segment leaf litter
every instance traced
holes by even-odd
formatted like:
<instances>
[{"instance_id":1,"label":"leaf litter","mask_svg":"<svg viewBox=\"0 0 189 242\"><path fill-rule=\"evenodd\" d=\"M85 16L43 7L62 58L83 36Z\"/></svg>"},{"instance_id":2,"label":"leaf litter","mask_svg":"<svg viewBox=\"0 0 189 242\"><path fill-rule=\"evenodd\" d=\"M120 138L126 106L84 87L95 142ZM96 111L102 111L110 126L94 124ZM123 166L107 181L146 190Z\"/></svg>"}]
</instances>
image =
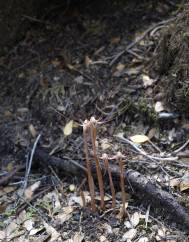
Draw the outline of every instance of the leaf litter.
<instances>
[{"instance_id":1,"label":"leaf litter","mask_svg":"<svg viewBox=\"0 0 189 242\"><path fill-rule=\"evenodd\" d=\"M52 50L52 44L44 32L44 42L38 42L34 30L33 37L37 44L32 46L42 59L40 64L33 61L31 67L27 66L23 69L17 69L31 57L26 46L21 44L24 55L17 59L16 63L10 59L10 67L15 71L12 82L1 88L6 93L6 88L12 90L16 82L19 91L19 97L13 91L13 95L19 107L16 112L12 106L7 106L7 96L0 97L3 109L0 113L4 126L0 126L0 131L8 141L10 150L15 156L11 157L4 154L3 150L7 150L7 143L1 140L2 150L2 171L9 172L15 166L10 164L11 169L5 169L7 160L14 160L18 163L26 157L26 149L35 139L38 132L43 130L44 136L41 142L42 146L67 159L74 160L82 159L81 119L92 116L95 111L97 116L102 117L102 122L111 122L111 125L105 125L99 129L98 151L115 153L121 148L131 161L124 165L128 168L134 168L143 172L160 184L164 184L168 190L171 186L178 199L182 194L183 198L187 197L188 183L187 175L184 177L186 168L182 165L179 169L168 162L159 172L157 162L151 161L146 163L144 157L124 145L118 145L113 137L113 133L121 133L135 143L140 145L147 154L157 154L157 149L148 141L152 139L164 148L171 149L179 143L184 141L178 139L178 131L172 133L169 141L167 130L154 130L154 124L142 121L153 119L156 114L165 111L164 105L161 101L151 102L151 91L156 79L145 70L141 57L153 43L151 39L141 40L132 52L128 52L112 69L106 64L110 55L115 55L128 44L128 34L124 26L128 19L119 20L116 28L114 22L108 23L108 31L102 32L102 28L98 28L99 21L95 21L88 15L84 15L82 22L86 29L86 33L83 39L81 34L73 23L74 31L65 30L68 38L64 39L55 29L50 31L57 37L57 49L50 60L49 54L42 52L43 48ZM178 231L174 240L174 230L168 227L162 227L163 219L159 216L153 215L149 208L139 212L138 204L130 200L126 205L129 215L124 221L121 212L121 199L117 197L115 212L111 207L111 198L109 188L107 184L106 210L97 215L90 214L89 206L85 207L77 187L82 182L77 178L61 176L58 172L47 174L46 167L41 169L40 173L30 177L28 186L25 191L25 199L29 201L27 205L15 220L15 210L20 201L18 190L24 178L23 170L11 181L12 185L4 187L1 191L0 205L3 209L2 218L4 223L0 225L0 239L16 241L24 235L28 235L29 240L40 240L43 236L50 241L71 241L75 242L84 241L137 241L141 242L154 241L186 241ZM91 199L85 183L83 192L87 205ZM42 196L39 192L48 184L53 190ZM139 18L147 11L146 7L141 5L142 10L134 12ZM140 99L140 92L144 88L148 94L145 98ZM24 150L22 156L16 156L19 146ZM23 87L25 82L24 77L29 81L25 93ZM95 197L98 203L100 198L98 191ZM114 34L114 29L118 29L118 34ZM39 68L43 76L37 74ZM145 29L142 23L139 28ZM143 35L139 32L138 39ZM74 33L75 42L71 37ZM156 176L148 175L155 172ZM148 110L150 104L153 109ZM119 11L115 13L120 17ZM67 45L67 51L63 48ZM75 51L78 47L81 51ZM28 101L24 100L27 95ZM160 159L162 154L158 153ZM41 180L36 182L36 178ZM182 127L186 129L187 125Z\"/></svg>"}]
</instances>

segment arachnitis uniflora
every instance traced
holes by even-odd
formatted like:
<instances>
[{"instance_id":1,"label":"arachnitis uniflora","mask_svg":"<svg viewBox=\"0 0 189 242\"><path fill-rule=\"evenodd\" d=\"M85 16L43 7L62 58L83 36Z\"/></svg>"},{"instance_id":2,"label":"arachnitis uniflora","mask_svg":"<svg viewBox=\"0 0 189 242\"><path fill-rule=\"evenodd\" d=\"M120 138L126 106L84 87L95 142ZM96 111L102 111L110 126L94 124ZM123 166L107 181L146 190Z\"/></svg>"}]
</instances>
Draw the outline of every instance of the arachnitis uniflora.
<instances>
[{"instance_id":1,"label":"arachnitis uniflora","mask_svg":"<svg viewBox=\"0 0 189 242\"><path fill-rule=\"evenodd\" d=\"M97 173L97 177L99 186L101 201L100 206L103 211L105 205L104 202L104 184L103 180L102 173L99 160L97 155L96 144L96 132L97 134L96 128L98 121L93 117L91 117L90 122L91 133L91 137L93 152L94 157L95 161L96 169Z\"/></svg>"},{"instance_id":2,"label":"arachnitis uniflora","mask_svg":"<svg viewBox=\"0 0 189 242\"><path fill-rule=\"evenodd\" d=\"M102 160L103 158L105 168L108 173L109 180L110 184L111 193L112 197L112 208L115 208L116 203L115 192L114 184L113 183L111 171L109 167L109 163L108 156L107 154L103 154L102 156Z\"/></svg>"},{"instance_id":3,"label":"arachnitis uniflora","mask_svg":"<svg viewBox=\"0 0 189 242\"><path fill-rule=\"evenodd\" d=\"M120 172L120 186L121 190L122 202L123 205L122 210L123 217L127 216L126 215L126 197L125 188L124 175L124 171L123 156L121 152L118 152L116 156L117 158L118 164L119 162Z\"/></svg>"},{"instance_id":4,"label":"arachnitis uniflora","mask_svg":"<svg viewBox=\"0 0 189 242\"><path fill-rule=\"evenodd\" d=\"M94 181L92 176L91 167L91 162L89 158L89 155L87 141L88 132L90 131L90 122L87 120L85 120L83 124L83 130L84 146L84 150L86 161L87 173L89 189L91 198L91 208L93 212L96 212L95 195Z\"/></svg>"}]
</instances>

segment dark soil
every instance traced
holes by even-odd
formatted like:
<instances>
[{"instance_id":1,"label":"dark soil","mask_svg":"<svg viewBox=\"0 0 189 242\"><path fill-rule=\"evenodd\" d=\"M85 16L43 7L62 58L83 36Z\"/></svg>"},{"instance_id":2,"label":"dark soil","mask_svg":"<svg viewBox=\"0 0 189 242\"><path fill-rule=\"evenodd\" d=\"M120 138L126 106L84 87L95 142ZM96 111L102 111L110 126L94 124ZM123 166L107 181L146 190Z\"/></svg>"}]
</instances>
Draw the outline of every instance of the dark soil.
<instances>
[{"instance_id":1,"label":"dark soil","mask_svg":"<svg viewBox=\"0 0 189 242\"><path fill-rule=\"evenodd\" d=\"M94 116L104 123L98 130L99 152L105 152L102 145L106 137L111 146L105 151L112 156L120 150L128 157L127 168L136 169L155 182L170 191L184 206L188 206L187 193L183 195L179 190L169 186L169 179L177 177L182 178L189 166L180 166L167 162L154 163L138 154L132 151L132 147L127 147L117 141L114 135L120 132L124 133L127 137L137 134L147 134L154 128L153 140L160 148L165 153L175 149L186 141L188 129L187 124L183 127L183 123L178 118L169 120L159 120L158 114L154 110L154 88L160 75L156 73L151 77L154 82L148 86L144 85L143 77L150 75L149 65L152 59L160 33L157 29L156 33L150 32L129 51L125 52L114 64L110 65L111 61L122 51L144 33L146 29L172 16L178 8L176 1L129 1L125 4L121 1L79 1L60 8L51 8L39 21L31 20L30 28L25 35L24 39L6 54L0 58L0 139L0 151L2 174L9 172L19 164L25 164L27 157L38 134L42 134L39 145L52 155L59 157L76 161L83 159L83 149L82 122L87 118ZM67 241L78 231L82 230L85 236L85 241L103 241L102 236L106 237L107 241L124 241L123 236L128 230L123 221L118 217L120 206L113 213L108 203L106 212L92 214L88 210L72 203L74 210L71 218L61 224L57 224L57 220L50 216L46 205L42 206L39 200L35 199L26 208L26 213L34 213L35 223L41 225L40 219L42 212L42 218L61 233L61 241ZM42 190L47 187L54 191L61 193L60 199L62 208L69 205L71 194L68 188L70 184L80 185L81 177L69 177L55 169L47 167L43 168L39 164L32 167L29 182L30 186L37 178L42 180ZM148 237L149 241L157 241L157 234L162 227L167 229L163 236L165 241L179 241L188 241L184 231L180 232L176 225L168 220L166 215L159 215L153 207L150 225L146 226L144 220L140 223L136 237L136 241L143 236ZM19 193L13 192L14 196L5 199L10 199L2 216L6 225L12 222L5 213L13 210L11 219L15 218L15 210L25 202L19 200ZM143 204L133 197L129 202L128 210L131 215L140 210L143 215L147 214L147 208L149 204ZM10 181L9 186L14 186L17 190L21 189L25 174L23 169ZM65 137L63 129L70 120L74 120L75 126L71 135ZM34 240L41 238L47 234L43 230L34 236ZM143 148L152 154L155 149L146 143ZM113 232L108 233L106 224L110 225ZM120 196L116 199L120 205ZM89 190L85 184L84 191ZM2 199L1 205L6 202ZM135 161L141 160L141 164ZM37 210L33 210L32 204ZM5 226L0 224L3 230ZM107 193L109 189L107 184Z\"/></svg>"}]
</instances>

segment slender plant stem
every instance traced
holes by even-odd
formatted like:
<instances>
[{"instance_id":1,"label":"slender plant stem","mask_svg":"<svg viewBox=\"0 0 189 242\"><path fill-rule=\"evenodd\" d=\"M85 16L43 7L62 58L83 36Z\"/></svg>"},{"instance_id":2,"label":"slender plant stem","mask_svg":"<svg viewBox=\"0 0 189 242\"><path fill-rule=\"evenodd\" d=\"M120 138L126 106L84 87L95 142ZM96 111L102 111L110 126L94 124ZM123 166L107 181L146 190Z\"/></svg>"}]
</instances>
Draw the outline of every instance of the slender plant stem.
<instances>
[{"instance_id":1,"label":"slender plant stem","mask_svg":"<svg viewBox=\"0 0 189 242\"><path fill-rule=\"evenodd\" d=\"M105 168L107 170L109 178L111 192L112 198L112 208L115 208L116 203L115 192L114 184L113 183L111 171L109 167L108 155L106 154L104 154L103 157Z\"/></svg>"},{"instance_id":2,"label":"slender plant stem","mask_svg":"<svg viewBox=\"0 0 189 242\"><path fill-rule=\"evenodd\" d=\"M83 130L84 146L84 150L86 161L87 172L88 180L89 189L91 198L91 208L93 212L96 212L95 195L94 182L92 175L91 168L91 163L89 159L88 149L87 140L87 134L89 126L89 122L90 121L86 120L83 125Z\"/></svg>"},{"instance_id":3,"label":"slender plant stem","mask_svg":"<svg viewBox=\"0 0 189 242\"><path fill-rule=\"evenodd\" d=\"M124 178L124 167L123 163L122 156L121 152L118 152L117 155L117 159L119 164L120 170L120 183L122 198L123 208L122 206L123 210L122 209L123 213L123 217L127 216L126 215L126 205L125 207L126 201L125 185Z\"/></svg>"},{"instance_id":4,"label":"slender plant stem","mask_svg":"<svg viewBox=\"0 0 189 242\"><path fill-rule=\"evenodd\" d=\"M103 210L105 206L104 199L104 185L103 180L102 173L99 160L97 155L96 146L96 124L97 122L94 117L91 117L90 121L91 133L91 137L93 152L96 165L97 176L98 180L99 187L101 200L100 206L102 210Z\"/></svg>"}]
</instances>

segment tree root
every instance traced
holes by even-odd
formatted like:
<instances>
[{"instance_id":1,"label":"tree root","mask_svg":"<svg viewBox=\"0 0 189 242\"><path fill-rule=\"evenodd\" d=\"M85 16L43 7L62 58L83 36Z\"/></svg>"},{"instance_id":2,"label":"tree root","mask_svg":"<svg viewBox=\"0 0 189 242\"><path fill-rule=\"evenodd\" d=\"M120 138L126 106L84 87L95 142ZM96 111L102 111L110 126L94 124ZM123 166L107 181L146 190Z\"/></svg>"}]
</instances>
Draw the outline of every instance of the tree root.
<instances>
[{"instance_id":1,"label":"tree root","mask_svg":"<svg viewBox=\"0 0 189 242\"><path fill-rule=\"evenodd\" d=\"M161 216L167 214L167 217L173 219L174 223L178 224L181 229L188 233L189 233L189 214L185 208L179 204L173 196L167 192L159 188L153 183L149 180L143 175L136 171L130 169L124 172L125 181L126 185L132 188L132 193L139 199L144 202L145 201L150 202L152 207L160 209ZM67 174L79 176L86 176L86 170L84 167L84 162L77 163L69 160L66 160L49 155L48 153L41 149L37 149L33 160L40 162L40 164L47 166L55 166L61 171ZM113 177L118 183L120 179L120 171L118 165L110 165L109 167L111 171ZM96 170L95 166L92 166L92 173L96 175ZM105 171L105 166L101 163L102 170Z\"/></svg>"}]
</instances>

